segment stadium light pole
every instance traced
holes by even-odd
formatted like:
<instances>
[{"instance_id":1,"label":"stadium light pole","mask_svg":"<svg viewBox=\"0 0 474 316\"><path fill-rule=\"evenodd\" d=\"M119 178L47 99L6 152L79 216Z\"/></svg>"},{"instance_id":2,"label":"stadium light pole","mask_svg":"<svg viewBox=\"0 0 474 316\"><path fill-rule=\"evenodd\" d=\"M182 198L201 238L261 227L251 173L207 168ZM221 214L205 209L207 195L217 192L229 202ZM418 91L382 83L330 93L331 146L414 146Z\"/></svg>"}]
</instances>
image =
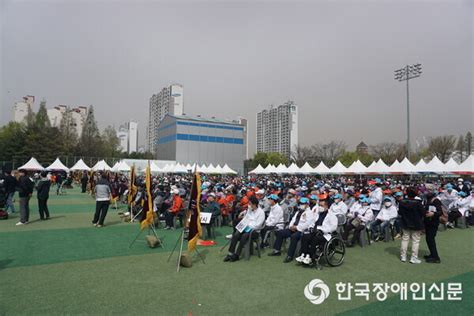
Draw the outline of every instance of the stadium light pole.
<instances>
[{"instance_id":1,"label":"stadium light pole","mask_svg":"<svg viewBox=\"0 0 474 316\"><path fill-rule=\"evenodd\" d=\"M410 121L409 98L409 80L416 78L421 76L422 71L421 64L415 64L413 65L408 65L395 71L395 80L398 80L399 82L406 81L407 97L407 157L409 160L411 155L410 140Z\"/></svg>"}]
</instances>

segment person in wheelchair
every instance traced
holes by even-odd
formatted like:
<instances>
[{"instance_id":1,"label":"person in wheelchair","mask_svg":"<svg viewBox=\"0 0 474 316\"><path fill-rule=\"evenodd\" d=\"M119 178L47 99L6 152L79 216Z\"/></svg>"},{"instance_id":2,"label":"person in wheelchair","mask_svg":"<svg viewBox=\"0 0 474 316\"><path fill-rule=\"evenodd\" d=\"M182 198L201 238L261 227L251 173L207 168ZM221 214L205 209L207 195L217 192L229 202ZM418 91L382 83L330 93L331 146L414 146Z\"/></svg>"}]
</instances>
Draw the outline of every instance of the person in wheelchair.
<instances>
[{"instance_id":1,"label":"person in wheelchair","mask_svg":"<svg viewBox=\"0 0 474 316\"><path fill-rule=\"evenodd\" d=\"M308 233L303 234L301 241L301 255L295 259L297 262L309 265L320 256L325 245L332 237L332 234L337 231L338 221L336 216L332 211L328 210L327 197L323 195L321 200L319 200L319 205L315 206L316 211L316 221L310 228Z\"/></svg>"}]
</instances>

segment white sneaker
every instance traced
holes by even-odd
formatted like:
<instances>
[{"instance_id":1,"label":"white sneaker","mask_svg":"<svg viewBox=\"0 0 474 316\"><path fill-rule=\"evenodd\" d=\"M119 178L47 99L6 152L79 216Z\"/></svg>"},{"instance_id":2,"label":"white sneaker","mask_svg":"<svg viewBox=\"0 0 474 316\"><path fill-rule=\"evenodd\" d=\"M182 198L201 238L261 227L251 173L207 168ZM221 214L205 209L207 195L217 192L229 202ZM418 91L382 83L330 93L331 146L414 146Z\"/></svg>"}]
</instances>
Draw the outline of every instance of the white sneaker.
<instances>
[{"instance_id":1,"label":"white sneaker","mask_svg":"<svg viewBox=\"0 0 474 316\"><path fill-rule=\"evenodd\" d=\"M308 265L312 263L312 260L309 254L303 259L303 263L307 265Z\"/></svg>"},{"instance_id":2,"label":"white sneaker","mask_svg":"<svg viewBox=\"0 0 474 316\"><path fill-rule=\"evenodd\" d=\"M303 262L305 256L306 255L302 254L294 260L296 260L296 261L300 263Z\"/></svg>"},{"instance_id":3,"label":"white sneaker","mask_svg":"<svg viewBox=\"0 0 474 316\"><path fill-rule=\"evenodd\" d=\"M14 225L19 226L27 224L25 223L24 223L20 221L21 222L18 222Z\"/></svg>"},{"instance_id":4,"label":"white sneaker","mask_svg":"<svg viewBox=\"0 0 474 316\"><path fill-rule=\"evenodd\" d=\"M415 264L420 264L422 261L416 257L411 257L410 262L410 263Z\"/></svg>"},{"instance_id":5,"label":"white sneaker","mask_svg":"<svg viewBox=\"0 0 474 316\"><path fill-rule=\"evenodd\" d=\"M406 256L400 256L401 263L402 262L406 262Z\"/></svg>"},{"instance_id":6,"label":"white sneaker","mask_svg":"<svg viewBox=\"0 0 474 316\"><path fill-rule=\"evenodd\" d=\"M232 239L232 234L228 234L230 235L226 235L225 238L225 239L230 240L228 239Z\"/></svg>"}]
</instances>

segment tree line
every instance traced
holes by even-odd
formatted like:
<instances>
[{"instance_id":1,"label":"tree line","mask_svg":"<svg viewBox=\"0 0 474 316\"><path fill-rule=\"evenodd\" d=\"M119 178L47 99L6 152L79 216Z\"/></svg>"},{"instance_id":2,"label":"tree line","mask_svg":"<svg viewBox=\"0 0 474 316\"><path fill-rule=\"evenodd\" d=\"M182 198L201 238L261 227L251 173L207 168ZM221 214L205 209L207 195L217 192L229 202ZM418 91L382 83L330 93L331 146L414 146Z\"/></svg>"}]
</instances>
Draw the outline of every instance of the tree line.
<instances>
[{"instance_id":1,"label":"tree line","mask_svg":"<svg viewBox=\"0 0 474 316\"><path fill-rule=\"evenodd\" d=\"M50 163L58 157L71 157L71 164L75 162L72 158L91 157L86 163L93 163L106 157L117 159L125 158L144 159L152 159L153 155L149 153L127 153L119 151L119 140L115 128L109 125L100 132L95 118L93 106L90 106L80 136L77 130L71 111L64 111L59 127L51 126L46 107L46 101L42 101L37 113L29 111L23 123L11 122L0 128L0 162L12 163L16 165L25 163L30 157L34 157L43 164Z\"/></svg>"},{"instance_id":2,"label":"tree line","mask_svg":"<svg viewBox=\"0 0 474 316\"><path fill-rule=\"evenodd\" d=\"M407 156L406 144L399 143L387 142L369 146L367 152L349 151L348 152L346 142L333 140L327 143L320 143L309 146L296 146L289 157L276 153L256 153L254 157L245 162L245 169L250 170L261 164L264 167L270 164L277 165L281 163L286 165L293 162L300 167L307 162L314 167L323 161L326 166L331 167L338 161L348 167L355 161L360 160L364 165L368 166L374 161L381 159L388 165L394 164L395 160L401 161ZM453 135L446 135L429 138L425 143L419 144L411 153L410 161L415 164L421 159L432 159L435 155L445 164L452 156L459 162L465 160L473 151L473 141L471 132L467 132L466 135L461 135L457 137Z\"/></svg>"}]
</instances>

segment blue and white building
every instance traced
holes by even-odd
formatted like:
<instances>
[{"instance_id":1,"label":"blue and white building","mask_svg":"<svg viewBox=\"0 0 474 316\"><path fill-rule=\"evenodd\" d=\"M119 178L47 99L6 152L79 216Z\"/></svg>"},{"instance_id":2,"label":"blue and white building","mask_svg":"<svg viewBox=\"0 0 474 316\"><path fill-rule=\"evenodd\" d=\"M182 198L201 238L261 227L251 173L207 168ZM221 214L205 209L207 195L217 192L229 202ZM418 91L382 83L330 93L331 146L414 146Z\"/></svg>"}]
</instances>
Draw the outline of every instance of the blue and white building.
<instances>
[{"instance_id":1,"label":"blue and white building","mask_svg":"<svg viewBox=\"0 0 474 316\"><path fill-rule=\"evenodd\" d=\"M157 128L156 156L160 160L170 160L186 164L191 163L221 165L227 164L242 175L247 145L247 126L241 123L242 121L226 121L213 118L190 117L185 115L172 115L168 114L163 119Z\"/></svg>"}]
</instances>

